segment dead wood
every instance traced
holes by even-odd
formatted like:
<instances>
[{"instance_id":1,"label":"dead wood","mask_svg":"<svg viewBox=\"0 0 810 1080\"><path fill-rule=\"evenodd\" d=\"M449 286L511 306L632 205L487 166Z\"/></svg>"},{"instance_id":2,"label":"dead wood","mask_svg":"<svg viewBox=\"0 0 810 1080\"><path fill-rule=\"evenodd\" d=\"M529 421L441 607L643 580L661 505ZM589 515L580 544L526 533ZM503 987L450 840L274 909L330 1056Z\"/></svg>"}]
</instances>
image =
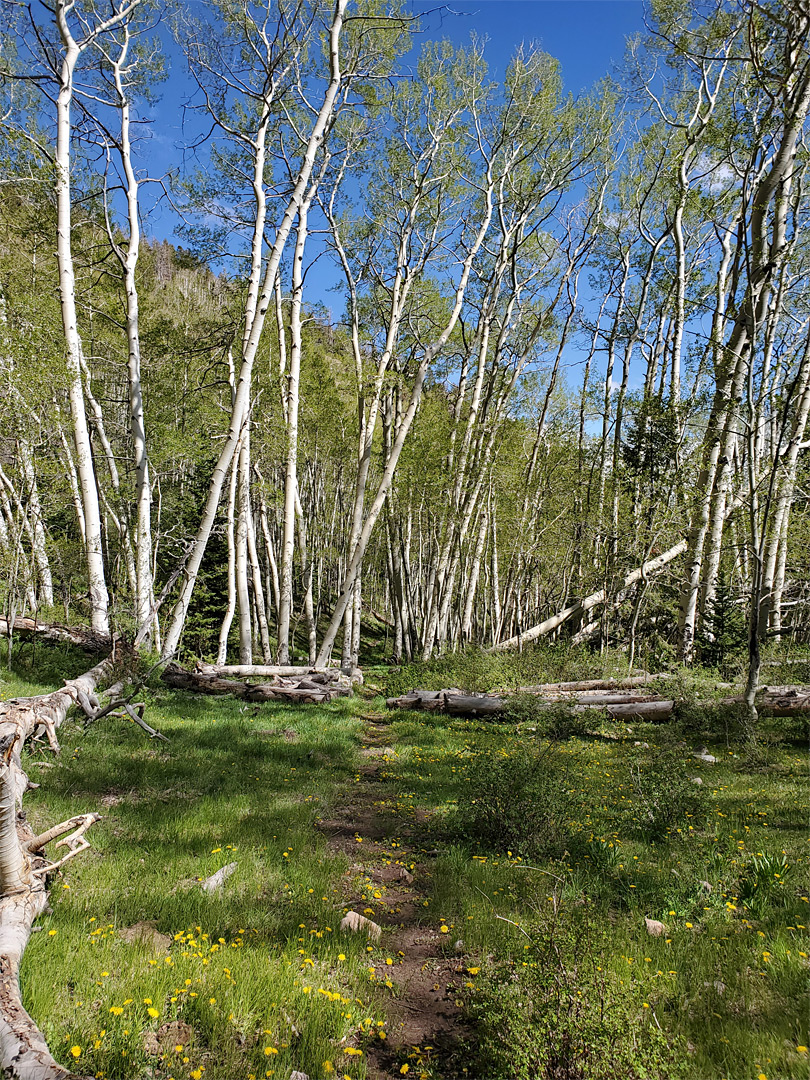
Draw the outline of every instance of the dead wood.
<instances>
[{"instance_id":1,"label":"dead wood","mask_svg":"<svg viewBox=\"0 0 810 1080\"><path fill-rule=\"evenodd\" d=\"M675 703L671 700L663 701L651 695L582 693L565 696L558 692L551 695L535 694L539 705L551 708L560 705L567 705L575 712L606 709L608 715L615 719L636 718L664 719L672 714ZM456 690L438 691L423 691L415 690L404 696L386 700L389 708L413 709L444 712L450 715L477 717L498 716L508 709L510 695L464 694Z\"/></svg>"},{"instance_id":2,"label":"dead wood","mask_svg":"<svg viewBox=\"0 0 810 1080\"><path fill-rule=\"evenodd\" d=\"M0 634L7 637L12 635L25 639L33 639L48 644L70 644L81 648L89 652L97 653L110 652L112 645L112 640L108 635L100 634L85 627L70 627L57 624L44 624L28 617L16 617L10 623L6 617L0 617Z\"/></svg>"},{"instance_id":3,"label":"dead wood","mask_svg":"<svg viewBox=\"0 0 810 1080\"><path fill-rule=\"evenodd\" d=\"M686 550L688 542L684 539L665 552L646 562L641 566L630 572L610 595L606 589L601 589L580 600L576 600L569 606L549 617L542 622L513 637L499 643L487 651L499 651L520 647L551 633L569 620L579 618L594 608L604 604L611 596L622 592L638 582L647 579L662 569Z\"/></svg>"},{"instance_id":4,"label":"dead wood","mask_svg":"<svg viewBox=\"0 0 810 1080\"><path fill-rule=\"evenodd\" d=\"M351 682L336 669L333 679L330 668L328 678L325 670L306 668L303 675L284 678L276 674L272 683L253 684L246 681L221 677L217 672L223 670L222 666L198 665L198 670L190 671L175 663L170 663L162 674L163 681L173 688L214 695L227 694L253 702L282 701L317 704L328 702L339 696L348 696L352 694ZM250 665L240 669L256 672L290 670L297 669Z\"/></svg>"},{"instance_id":5,"label":"dead wood","mask_svg":"<svg viewBox=\"0 0 810 1080\"><path fill-rule=\"evenodd\" d=\"M111 656L58 691L36 697L16 699L0 703L0 746L5 747L0 767L0 1072L18 1080L81 1080L54 1060L42 1034L23 1006L19 986L19 967L34 921L47 907L46 875L88 847L85 833L100 817L94 813L78 815L35 836L22 811L22 797L29 783L21 765L21 746L39 730L46 729L53 741L71 705L79 704L81 694L89 703L98 684L112 673L113 661ZM48 858L44 849L53 842L67 851L61 858Z\"/></svg>"},{"instance_id":6,"label":"dead wood","mask_svg":"<svg viewBox=\"0 0 810 1080\"><path fill-rule=\"evenodd\" d=\"M648 686L658 681L672 679L676 676L669 673L660 673L656 674L644 674L621 679L601 679L541 684L532 686L520 687L516 692L529 693L552 694L556 692L565 693L572 691L582 692L604 690L620 690L640 688Z\"/></svg>"},{"instance_id":7,"label":"dead wood","mask_svg":"<svg viewBox=\"0 0 810 1080\"><path fill-rule=\"evenodd\" d=\"M674 714L675 699L663 699L653 692L647 693L623 692L619 689L609 692L600 688L615 685L607 681L594 680L590 682L548 684L521 688L516 692L536 697L539 706L551 708L568 705L576 713L603 709L612 720L667 720ZM390 708L445 712L451 715L478 717L499 715L506 711L513 691L503 691L497 694L465 694L456 688L438 691L414 690L402 696L388 699L386 704ZM810 688L798 686L762 687L757 696L757 709L778 716L795 715L810 712ZM742 695L723 699L720 705L739 705L743 703ZM648 677L662 680L672 676L660 675ZM704 702L705 707L713 707L718 702Z\"/></svg>"}]
</instances>

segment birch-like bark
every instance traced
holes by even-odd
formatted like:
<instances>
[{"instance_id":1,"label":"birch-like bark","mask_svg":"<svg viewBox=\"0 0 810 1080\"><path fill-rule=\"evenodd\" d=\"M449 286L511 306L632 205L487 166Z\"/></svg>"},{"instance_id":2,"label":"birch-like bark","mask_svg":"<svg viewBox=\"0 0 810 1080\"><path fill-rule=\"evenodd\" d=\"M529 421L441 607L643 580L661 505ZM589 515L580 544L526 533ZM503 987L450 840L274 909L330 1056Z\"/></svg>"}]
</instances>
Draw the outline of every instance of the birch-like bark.
<instances>
[{"instance_id":1,"label":"birch-like bark","mask_svg":"<svg viewBox=\"0 0 810 1080\"><path fill-rule=\"evenodd\" d=\"M126 300L127 366L130 434L135 472L135 564L136 592L135 599L137 632L146 631L146 640L150 645L155 637L149 628L157 621L152 570L152 536L151 513L152 496L146 434L141 369L139 306L136 272L140 249L139 184L132 163L131 130L131 105L124 79L130 42L129 26L125 22L123 45L112 65L120 115L120 158L125 180L128 237L125 252L114 243L113 248L121 263Z\"/></svg>"},{"instance_id":2,"label":"birch-like bark","mask_svg":"<svg viewBox=\"0 0 810 1080\"><path fill-rule=\"evenodd\" d=\"M285 378L286 460L284 494L284 509L281 554L280 603L278 618L277 662L282 665L289 663L290 649L290 629L293 598L293 567L295 551L295 504L297 493L299 399L302 344L301 310L304 278L303 261L308 229L308 212L314 192L309 192L299 208L295 249L293 254L289 365Z\"/></svg>"},{"instance_id":3,"label":"birch-like bark","mask_svg":"<svg viewBox=\"0 0 810 1080\"><path fill-rule=\"evenodd\" d=\"M52 576L47 551L47 544L41 503L39 497L36 475L29 445L26 440L21 438L17 442L21 470L25 483L28 511L32 533L32 552L38 575L39 594L42 603L49 607L53 606L54 598Z\"/></svg>"},{"instance_id":4,"label":"birch-like bark","mask_svg":"<svg viewBox=\"0 0 810 1080\"><path fill-rule=\"evenodd\" d=\"M59 73L59 88L56 105L57 127L55 158L55 193L57 213L57 260L62 321L67 349L66 361L69 380L69 397L76 457L75 459L85 526L85 559L87 572L91 628L99 633L109 633L108 596L105 573L100 506L85 407L82 373L82 344L79 332L75 293L75 276L72 251L71 146L71 111L76 66L83 51L101 34L119 24L137 4L139 0L133 0L103 23L96 24L78 43L69 28L68 18L74 6L72 0L56 0L54 9L57 28L64 52Z\"/></svg>"},{"instance_id":5,"label":"birch-like bark","mask_svg":"<svg viewBox=\"0 0 810 1080\"><path fill-rule=\"evenodd\" d=\"M244 427L241 444L235 464L237 475L237 516L235 540L235 572L237 603L239 618L239 664L248 665L253 663L252 613L248 577L248 543L250 504L250 428L248 420Z\"/></svg>"},{"instance_id":6,"label":"birch-like bark","mask_svg":"<svg viewBox=\"0 0 810 1080\"><path fill-rule=\"evenodd\" d=\"M258 297L256 311L243 344L241 362L229 429L212 477L200 524L185 571L185 582L166 631L162 653L164 658L174 655L178 647L188 608L215 517L225 476L234 454L250 400L253 364L261 337L268 307L271 302L280 261L296 215L310 181L318 152L333 116L341 81L339 45L345 12L349 0L336 0L329 32L330 75L321 106L314 121L292 192L286 204L267 260L263 281ZM253 251L263 243L263 229L254 228Z\"/></svg>"},{"instance_id":7,"label":"birch-like bark","mask_svg":"<svg viewBox=\"0 0 810 1080\"><path fill-rule=\"evenodd\" d=\"M226 520L226 539L228 556L227 577L227 606L220 629L218 642L217 663L221 665L227 663L227 650L229 634L236 608L236 577L235 516L238 469L235 463L231 468Z\"/></svg>"}]
</instances>

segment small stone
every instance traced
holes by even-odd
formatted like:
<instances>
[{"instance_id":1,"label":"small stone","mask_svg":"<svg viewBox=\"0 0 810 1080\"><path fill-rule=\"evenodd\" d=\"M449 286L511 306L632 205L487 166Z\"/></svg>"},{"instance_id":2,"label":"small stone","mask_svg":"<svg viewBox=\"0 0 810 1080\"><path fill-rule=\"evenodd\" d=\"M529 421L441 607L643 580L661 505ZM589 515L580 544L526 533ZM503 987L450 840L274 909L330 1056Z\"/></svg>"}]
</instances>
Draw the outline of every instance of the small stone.
<instances>
[{"instance_id":1,"label":"small stone","mask_svg":"<svg viewBox=\"0 0 810 1080\"><path fill-rule=\"evenodd\" d=\"M712 886L708 881L702 880L699 883L702 890L707 893L712 893Z\"/></svg>"},{"instance_id":2,"label":"small stone","mask_svg":"<svg viewBox=\"0 0 810 1080\"><path fill-rule=\"evenodd\" d=\"M460 939L455 942L454 949L457 954L462 954L464 951L464 942Z\"/></svg>"},{"instance_id":3,"label":"small stone","mask_svg":"<svg viewBox=\"0 0 810 1080\"><path fill-rule=\"evenodd\" d=\"M692 783L698 786L702 786L703 782L702 778L698 776L690 777L691 783Z\"/></svg>"},{"instance_id":4,"label":"small stone","mask_svg":"<svg viewBox=\"0 0 810 1080\"><path fill-rule=\"evenodd\" d=\"M238 865L235 861L224 866L214 874L200 882L200 886L202 890L210 894L217 892L221 889L226 879L234 873Z\"/></svg>"},{"instance_id":5,"label":"small stone","mask_svg":"<svg viewBox=\"0 0 810 1080\"><path fill-rule=\"evenodd\" d=\"M173 1050L175 1046L180 1045L184 1047L190 1043L193 1037L193 1029L186 1023L182 1021L172 1021L161 1026L156 1033L152 1032L145 1033L143 1041L144 1050L151 1055L158 1055L167 1050Z\"/></svg>"},{"instance_id":6,"label":"small stone","mask_svg":"<svg viewBox=\"0 0 810 1080\"><path fill-rule=\"evenodd\" d=\"M157 931L153 923L145 921L139 921L131 927L119 930L119 935L125 942L130 943L137 941L147 944L160 951L168 950L172 943L173 938Z\"/></svg>"},{"instance_id":7,"label":"small stone","mask_svg":"<svg viewBox=\"0 0 810 1080\"><path fill-rule=\"evenodd\" d=\"M666 929L665 925L659 921L645 917L645 921L648 933L652 936L658 937L665 933Z\"/></svg>"},{"instance_id":8,"label":"small stone","mask_svg":"<svg viewBox=\"0 0 810 1080\"><path fill-rule=\"evenodd\" d=\"M300 1071L295 1070L290 1073L289 1080L309 1080L309 1075Z\"/></svg>"},{"instance_id":9,"label":"small stone","mask_svg":"<svg viewBox=\"0 0 810 1080\"><path fill-rule=\"evenodd\" d=\"M414 879L413 874L410 873L406 868L402 867L399 872L399 879L403 881L407 884L412 884Z\"/></svg>"},{"instance_id":10,"label":"small stone","mask_svg":"<svg viewBox=\"0 0 810 1080\"><path fill-rule=\"evenodd\" d=\"M694 752L692 756L701 761L707 764L714 764L718 761L716 757L708 753L707 747L703 746L699 751Z\"/></svg>"},{"instance_id":11,"label":"small stone","mask_svg":"<svg viewBox=\"0 0 810 1080\"><path fill-rule=\"evenodd\" d=\"M382 934L382 930L380 926L362 915L354 911L349 911L340 923L340 929L344 931L358 932L365 932L367 936L376 941L380 940Z\"/></svg>"}]
</instances>

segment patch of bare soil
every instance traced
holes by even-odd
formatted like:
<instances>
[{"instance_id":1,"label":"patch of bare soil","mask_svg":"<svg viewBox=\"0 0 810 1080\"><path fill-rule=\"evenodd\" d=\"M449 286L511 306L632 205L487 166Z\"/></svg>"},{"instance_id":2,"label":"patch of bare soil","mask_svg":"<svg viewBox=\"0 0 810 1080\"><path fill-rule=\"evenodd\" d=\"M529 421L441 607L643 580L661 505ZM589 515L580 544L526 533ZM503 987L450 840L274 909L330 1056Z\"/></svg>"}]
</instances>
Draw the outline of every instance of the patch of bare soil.
<instances>
[{"instance_id":1,"label":"patch of bare soil","mask_svg":"<svg viewBox=\"0 0 810 1080\"><path fill-rule=\"evenodd\" d=\"M433 1080L458 1080L472 1073L459 1063L462 1046L470 1044L472 1033L464 1018L460 992L464 977L463 958L452 954L452 947L435 928L422 924L432 853L420 847L411 824L390 811L397 801L384 774L386 763L396 759L395 739L384 716L363 716L366 723L361 752L363 763L333 816L318 823L331 849L348 855L353 860L344 880L344 902L347 907L365 915L383 928L383 950L375 965L377 983L389 989L387 1039L366 1049L369 1080L401 1080L403 1064L409 1063L409 1075L427 1075ZM415 825L425 816L420 812L411 819Z\"/></svg>"}]
</instances>

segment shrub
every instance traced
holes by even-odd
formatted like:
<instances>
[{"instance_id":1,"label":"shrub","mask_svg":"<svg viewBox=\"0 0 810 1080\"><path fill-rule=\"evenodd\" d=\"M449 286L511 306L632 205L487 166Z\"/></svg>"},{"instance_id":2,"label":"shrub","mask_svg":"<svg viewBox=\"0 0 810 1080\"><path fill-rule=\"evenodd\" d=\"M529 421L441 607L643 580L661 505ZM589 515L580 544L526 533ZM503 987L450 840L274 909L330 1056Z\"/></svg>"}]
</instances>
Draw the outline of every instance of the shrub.
<instances>
[{"instance_id":1,"label":"shrub","mask_svg":"<svg viewBox=\"0 0 810 1080\"><path fill-rule=\"evenodd\" d=\"M496 967L470 1005L480 1039L477 1051L480 1076L486 1080L612 1080L673 1080L690 1075L686 1050L679 1040L660 1030L632 984L596 966L605 943L594 942L584 927L571 927L564 933L560 927L537 928L537 937L548 942L548 951L526 954L535 958L531 962Z\"/></svg>"},{"instance_id":2,"label":"shrub","mask_svg":"<svg viewBox=\"0 0 810 1080\"><path fill-rule=\"evenodd\" d=\"M689 768L680 755L674 750L656 748L651 751L643 751L636 754L630 765L630 776L639 832L644 838L652 840L663 839L678 829L699 826L705 821L707 798L702 787L693 783Z\"/></svg>"},{"instance_id":3,"label":"shrub","mask_svg":"<svg viewBox=\"0 0 810 1080\"><path fill-rule=\"evenodd\" d=\"M503 718L508 722L531 724L535 726L537 735L555 741L562 741L583 733L586 728L584 714L575 712L570 706L564 703L549 705L541 701L537 696L530 693L517 693L508 698Z\"/></svg>"},{"instance_id":4,"label":"shrub","mask_svg":"<svg viewBox=\"0 0 810 1080\"><path fill-rule=\"evenodd\" d=\"M519 744L511 754L502 753L486 755L479 759L467 789L467 798L459 804L457 822L463 837L494 850L511 850L526 856L559 856L566 848L570 834L568 823L571 817L572 803L568 790L567 776L550 747L541 752L535 744Z\"/></svg>"}]
</instances>

